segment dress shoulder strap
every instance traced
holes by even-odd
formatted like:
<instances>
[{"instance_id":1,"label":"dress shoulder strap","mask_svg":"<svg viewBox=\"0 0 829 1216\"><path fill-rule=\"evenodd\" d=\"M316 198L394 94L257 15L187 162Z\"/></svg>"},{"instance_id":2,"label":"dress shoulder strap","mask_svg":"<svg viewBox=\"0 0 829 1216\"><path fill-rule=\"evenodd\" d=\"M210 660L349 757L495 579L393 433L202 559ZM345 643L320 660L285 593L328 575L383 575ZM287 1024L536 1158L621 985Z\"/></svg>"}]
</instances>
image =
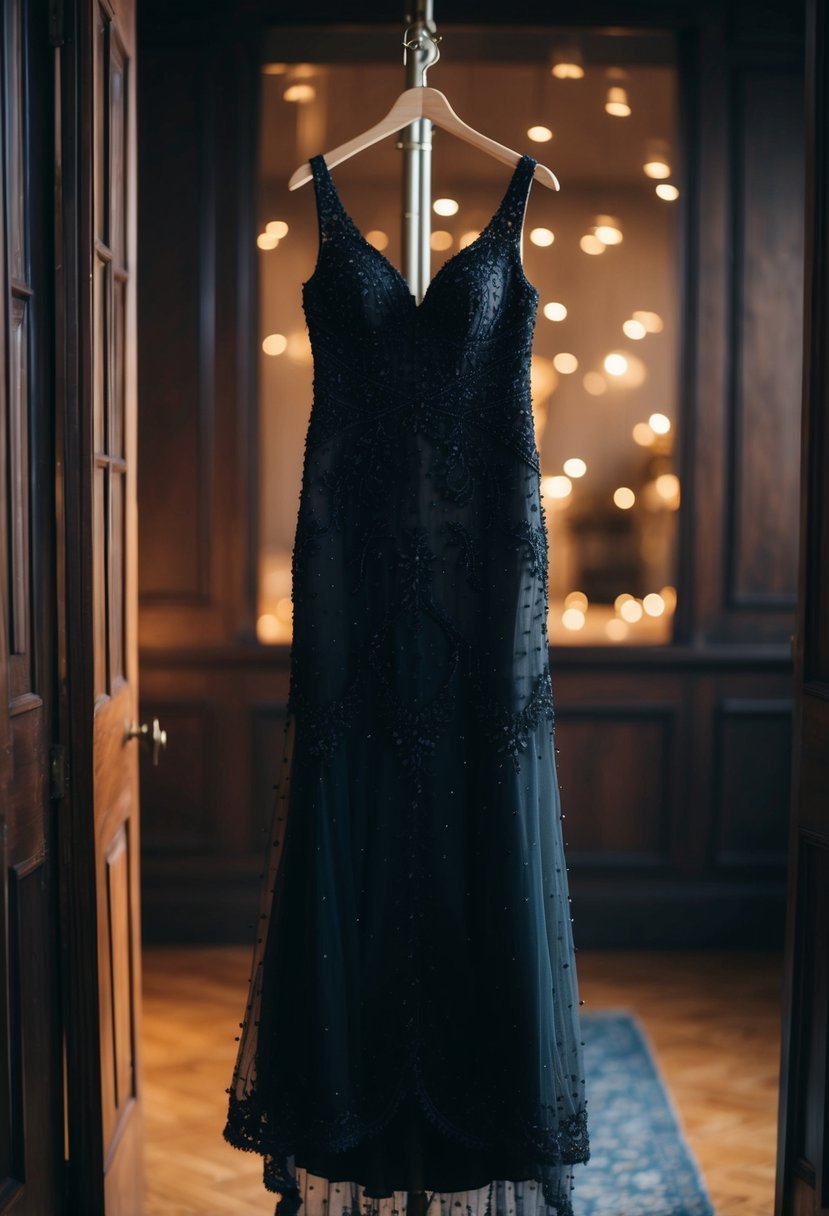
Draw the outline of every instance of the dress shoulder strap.
<instances>
[{"instance_id":1,"label":"dress shoulder strap","mask_svg":"<svg viewBox=\"0 0 829 1216\"><path fill-rule=\"evenodd\" d=\"M530 154L525 154L517 164L502 201L494 218L496 226L502 231L513 235L517 245L519 241L525 211L534 170L538 162Z\"/></svg>"},{"instance_id":2,"label":"dress shoulder strap","mask_svg":"<svg viewBox=\"0 0 829 1216\"><path fill-rule=\"evenodd\" d=\"M319 154L309 159L314 181L320 241L330 239L343 214L342 205L323 155Z\"/></svg>"}]
</instances>

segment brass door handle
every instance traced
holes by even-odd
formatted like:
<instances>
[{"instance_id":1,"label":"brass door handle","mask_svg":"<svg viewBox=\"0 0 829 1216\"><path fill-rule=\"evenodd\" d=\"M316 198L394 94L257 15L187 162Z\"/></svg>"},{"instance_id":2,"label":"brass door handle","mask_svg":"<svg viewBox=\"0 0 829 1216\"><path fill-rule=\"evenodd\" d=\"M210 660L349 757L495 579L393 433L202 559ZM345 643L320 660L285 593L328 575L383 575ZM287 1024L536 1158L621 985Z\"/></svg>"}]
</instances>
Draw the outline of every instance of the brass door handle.
<instances>
[{"instance_id":1,"label":"brass door handle","mask_svg":"<svg viewBox=\"0 0 829 1216\"><path fill-rule=\"evenodd\" d=\"M167 731L160 728L159 718L154 718L152 725L152 734L147 723L139 725L135 723L128 725L126 739L138 738L140 742L151 748L154 767L158 766L160 750L167 745Z\"/></svg>"}]
</instances>

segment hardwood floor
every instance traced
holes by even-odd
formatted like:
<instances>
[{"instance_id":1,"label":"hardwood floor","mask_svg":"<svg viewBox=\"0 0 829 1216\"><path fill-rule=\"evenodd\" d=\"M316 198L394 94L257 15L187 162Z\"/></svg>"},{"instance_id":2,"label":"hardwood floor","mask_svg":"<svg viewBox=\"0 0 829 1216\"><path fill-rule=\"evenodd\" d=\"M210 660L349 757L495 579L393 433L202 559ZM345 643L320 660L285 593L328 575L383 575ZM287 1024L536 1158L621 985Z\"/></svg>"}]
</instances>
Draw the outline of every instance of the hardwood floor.
<instances>
[{"instance_id":1,"label":"hardwood floor","mask_svg":"<svg viewBox=\"0 0 829 1216\"><path fill-rule=\"evenodd\" d=\"M782 965L781 955L762 952L647 952L579 950L577 957L584 1011L609 1007L635 1011L644 1025L719 1216L769 1216L773 1210ZM246 998L250 953L248 947L172 948L151 947L144 950L144 1083L146 1134L147 1216L272 1216L277 1198L262 1187L260 1157L231 1148L221 1137L238 1028Z\"/></svg>"}]
</instances>

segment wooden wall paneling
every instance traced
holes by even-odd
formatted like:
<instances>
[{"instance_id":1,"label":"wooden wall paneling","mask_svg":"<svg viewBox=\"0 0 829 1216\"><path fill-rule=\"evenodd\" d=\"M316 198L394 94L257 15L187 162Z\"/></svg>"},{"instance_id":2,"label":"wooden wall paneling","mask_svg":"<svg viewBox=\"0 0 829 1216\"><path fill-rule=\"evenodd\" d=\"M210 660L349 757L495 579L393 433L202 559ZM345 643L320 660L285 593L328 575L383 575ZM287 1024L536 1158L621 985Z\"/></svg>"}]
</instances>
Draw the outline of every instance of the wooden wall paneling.
<instances>
[{"instance_id":1,"label":"wooden wall paneling","mask_svg":"<svg viewBox=\"0 0 829 1216\"><path fill-rule=\"evenodd\" d=\"M704 457L708 470L702 477L715 493L699 532L700 543L710 547L705 614L701 627L712 642L787 641L790 635L796 591L793 537L797 528L798 474L796 451L800 397L803 246L801 205L803 177L800 125L802 77L787 48L782 64L767 50L763 66L732 61L719 100L726 116L722 134L711 136L712 171L719 160L726 195L717 201L725 213L718 217L718 245L722 234L722 269L709 265L711 287L723 292L722 332L701 337L698 356L702 362L713 357L722 394L704 406L712 427L699 430L699 442L714 450Z\"/></svg>"},{"instance_id":2,"label":"wooden wall paneling","mask_svg":"<svg viewBox=\"0 0 829 1216\"><path fill-rule=\"evenodd\" d=\"M614 705L593 702L567 708L557 714L557 763L563 810L567 819L565 837L571 864L584 868L598 866L632 871L639 867L666 867L670 860L671 824L676 816L671 797L683 787L676 780L677 758L676 705L645 701L639 704L621 703Z\"/></svg>"},{"instance_id":3,"label":"wooden wall paneling","mask_svg":"<svg viewBox=\"0 0 829 1216\"><path fill-rule=\"evenodd\" d=\"M799 429L801 398L803 259L803 150L800 132L803 109L802 72L748 68L738 69L732 85L732 134L733 196L730 216L731 274L729 286L732 324L729 342L729 427L726 475L728 532L725 562L724 607L742 611L743 636L786 638L797 594L797 527L799 508ZM782 621L763 623L769 609L784 610Z\"/></svg>"},{"instance_id":4,"label":"wooden wall paneling","mask_svg":"<svg viewBox=\"0 0 829 1216\"><path fill-rule=\"evenodd\" d=\"M718 663L696 672L678 661L678 671L636 673L614 670L575 680L576 656L568 654L558 673L558 760L575 912L579 913L580 941L583 945L697 943L769 945L782 942L786 852L778 847L787 816L786 780L791 720L787 674L754 670L749 662ZM659 864L616 849L614 833L636 834L642 815L646 824L663 821L669 844ZM661 801L650 772L643 776L644 761L656 751L653 738L653 712L673 740L662 752ZM632 726L621 757L604 736L603 717L607 712L613 720ZM583 736L583 750L568 743L571 718ZM595 822L605 836L593 854L584 845L596 835ZM743 851L725 849L744 832ZM583 776L586 766L592 774L588 783Z\"/></svg>"},{"instance_id":5,"label":"wooden wall paneling","mask_svg":"<svg viewBox=\"0 0 829 1216\"><path fill-rule=\"evenodd\" d=\"M142 197L139 241L149 249L164 232L165 257L147 259L140 294L139 394L140 398L140 624L142 648L220 644L255 638L257 467L255 366L258 347L255 278L254 169L256 110L248 95L257 88L257 70L233 40L217 43L196 39L190 45L147 46L143 53L139 106Z\"/></svg>"},{"instance_id":6,"label":"wooden wall paneling","mask_svg":"<svg viewBox=\"0 0 829 1216\"><path fill-rule=\"evenodd\" d=\"M711 866L718 869L773 869L783 881L787 852L791 756L792 699L784 698L726 696L719 701L714 731L716 750L712 776L714 820L711 844Z\"/></svg>"},{"instance_id":7,"label":"wooden wall paneling","mask_svg":"<svg viewBox=\"0 0 829 1216\"><path fill-rule=\"evenodd\" d=\"M710 795L710 776L715 748L712 678L708 672L698 672L695 678L686 682L684 692L686 714L684 739L686 751L686 802L681 822L679 850L675 860L677 870L689 877L698 877L705 872L707 857L707 843L713 811Z\"/></svg>"},{"instance_id":8,"label":"wooden wall paneling","mask_svg":"<svg viewBox=\"0 0 829 1216\"><path fill-rule=\"evenodd\" d=\"M677 79L676 128L679 145L676 151L679 179L686 184L680 198L676 278L677 294L677 354L674 387L676 410L674 462L681 489L681 504L675 530L675 582L678 592L673 624L673 643L687 646L695 637L699 597L695 564L695 537L698 495L696 386L700 240L699 197L701 138L700 67L701 55L700 36L695 28L676 30L675 38Z\"/></svg>"},{"instance_id":9,"label":"wooden wall paneling","mask_svg":"<svg viewBox=\"0 0 829 1216\"><path fill-rule=\"evenodd\" d=\"M214 374L216 229L215 224L215 163L211 155L215 119L213 82L203 46L149 49L143 54L139 94L139 155L142 167L139 219L139 247L151 247L154 232L165 230L165 258L145 258L138 306L142 341L139 353L139 498L141 506L139 558L142 622L159 614L166 604L177 604L196 617L205 640L216 630L215 567L221 551L215 525L215 378Z\"/></svg>"},{"instance_id":10,"label":"wooden wall paneling","mask_svg":"<svg viewBox=\"0 0 829 1216\"><path fill-rule=\"evenodd\" d=\"M256 673L248 668L236 673L226 669L214 676L213 693L222 710L222 742L223 761L220 766L216 793L218 806L222 812L216 818L215 855L236 858L246 855L253 815L252 762L252 736L250 730L249 704L258 696Z\"/></svg>"},{"instance_id":11,"label":"wooden wall paneling","mask_svg":"<svg viewBox=\"0 0 829 1216\"><path fill-rule=\"evenodd\" d=\"M218 652L178 663L175 655L145 665L142 686L142 720L158 716L170 724L170 742L158 768L142 757L142 789L145 800L142 878L145 901L145 934L149 941L165 935L172 940L236 941L251 917L251 897L262 862L263 826L269 822L281 753L280 747L288 685L287 658L279 652L249 652L244 659L232 652Z\"/></svg>"},{"instance_id":12,"label":"wooden wall paneling","mask_svg":"<svg viewBox=\"0 0 829 1216\"><path fill-rule=\"evenodd\" d=\"M61 1069L54 821L49 786L49 762L55 682L53 639L54 605L54 555L51 484L51 162L50 147L51 101L46 10L26 0L11 0L0 9L0 684L4 693L0 710L0 1032L2 1112L0 1116L0 1211L26 1216L60 1211L62 1162Z\"/></svg>"},{"instance_id":13,"label":"wooden wall paneling","mask_svg":"<svg viewBox=\"0 0 829 1216\"><path fill-rule=\"evenodd\" d=\"M140 767L143 812L142 827L142 848L145 855L214 852L218 811L218 771L221 760L220 734L214 706L202 700L150 700L142 694L141 721L151 721L156 717L165 724L169 740L159 764L154 766L148 753L142 755Z\"/></svg>"},{"instance_id":14,"label":"wooden wall paneling","mask_svg":"<svg viewBox=\"0 0 829 1216\"><path fill-rule=\"evenodd\" d=\"M228 240L220 247L219 272L237 283L237 291L225 300L227 344L228 394L236 407L228 413L228 443L237 454L233 485L233 543L230 550L230 590L233 595L231 633L241 645L258 645L256 627L259 588L260 432L258 390L258 371L260 351L258 261L253 254L259 229L258 164L261 77L257 31L243 30L233 49L233 63L226 86L233 91L234 106L220 106L220 131L224 165L232 149L232 172L236 187L220 217L220 231L234 234L235 242Z\"/></svg>"},{"instance_id":15,"label":"wooden wall paneling","mask_svg":"<svg viewBox=\"0 0 829 1216\"><path fill-rule=\"evenodd\" d=\"M798 485L796 453L800 397L803 258L802 208L803 156L801 139L802 73L797 42L747 47L731 42L724 14L721 28L713 19L702 27L699 172L697 188L699 275L696 324L695 469L697 527L694 545L697 636L714 642L789 641L795 600L795 545Z\"/></svg>"},{"instance_id":16,"label":"wooden wall paneling","mask_svg":"<svg viewBox=\"0 0 829 1216\"><path fill-rule=\"evenodd\" d=\"M725 483L725 422L723 411L726 382L726 348L727 318L724 279L729 253L727 241L727 76L724 52L726 12L717 19L710 15L695 28L696 57L690 66L694 74L697 111L693 145L688 149L686 167L693 229L688 236L693 243L693 259L688 264L687 298L690 315L685 337L691 392L685 395L688 460L684 467L681 511L685 512L685 529L680 533L690 548L687 570L689 582L677 591L693 604L687 623L689 643L703 646L710 637L718 603L719 574L722 562Z\"/></svg>"}]
</instances>

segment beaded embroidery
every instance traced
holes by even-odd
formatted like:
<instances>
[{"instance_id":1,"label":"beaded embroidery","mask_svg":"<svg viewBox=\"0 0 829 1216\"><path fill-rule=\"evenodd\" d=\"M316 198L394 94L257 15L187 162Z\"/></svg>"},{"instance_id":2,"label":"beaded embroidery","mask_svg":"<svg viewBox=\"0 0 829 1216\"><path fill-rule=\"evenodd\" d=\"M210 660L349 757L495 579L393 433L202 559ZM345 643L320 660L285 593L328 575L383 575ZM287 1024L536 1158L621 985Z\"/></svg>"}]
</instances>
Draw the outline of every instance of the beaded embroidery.
<instances>
[{"instance_id":1,"label":"beaded embroidery","mask_svg":"<svg viewBox=\"0 0 829 1216\"><path fill-rule=\"evenodd\" d=\"M362 1183L326 1179L370 1175L382 1155L397 1156L394 1120L409 1095L446 1146L441 1164L472 1185L485 1161L501 1172L484 1187L443 1189L439 1204L467 1209L461 1216L572 1216L572 1165L590 1158L571 922L553 750L554 711L546 629L548 585L547 536L533 423L529 369L538 293L523 274L518 241L535 160L525 155L516 167L499 207L476 239L443 264L418 305L398 269L366 240L343 206L322 156L311 158L321 235L317 265L302 290L314 360L314 386L292 563L294 627L284 749L260 899L260 922L224 1134L232 1145L262 1154L265 1187L278 1194L278 1216L354 1216L398 1216L407 1195L383 1176L369 1195ZM373 1158L358 1156L377 1140Z\"/></svg>"}]
</instances>

